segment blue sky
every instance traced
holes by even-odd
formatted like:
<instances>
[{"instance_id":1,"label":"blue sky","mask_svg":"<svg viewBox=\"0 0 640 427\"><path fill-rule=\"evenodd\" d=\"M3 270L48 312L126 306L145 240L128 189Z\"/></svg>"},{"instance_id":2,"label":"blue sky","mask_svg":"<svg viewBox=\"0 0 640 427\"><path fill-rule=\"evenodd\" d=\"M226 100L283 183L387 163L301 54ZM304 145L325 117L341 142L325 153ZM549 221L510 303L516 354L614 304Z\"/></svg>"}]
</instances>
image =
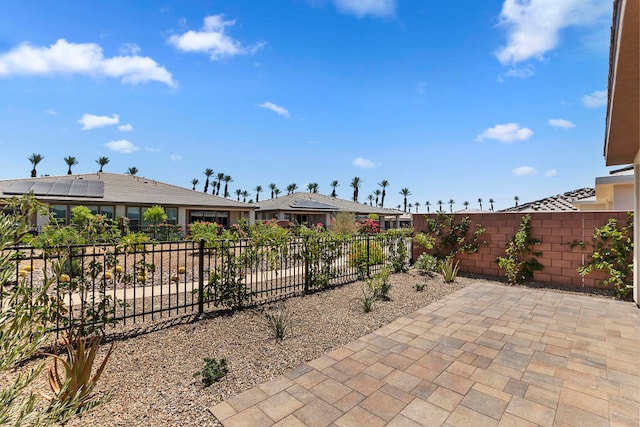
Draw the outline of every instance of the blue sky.
<instances>
[{"instance_id":1,"label":"blue sky","mask_svg":"<svg viewBox=\"0 0 640 427\"><path fill-rule=\"evenodd\" d=\"M596 176L607 174L602 153L605 118L611 0L428 0L126 1L25 1L0 3L0 178L28 177L32 166L27 159L34 152L44 156L37 174L66 175L65 156L77 157L74 173L96 172L98 156L108 156L107 172L123 173L133 165L146 177L189 188L196 177L202 190L206 167L233 177L230 189L254 190L275 183L283 192L293 182L304 192L308 183L317 182L321 193L331 193L330 181L339 180L338 196L350 199L352 177L361 177L360 201L365 201L383 179L389 181L385 208L402 203L401 188L410 189L409 203L424 205L454 199L459 210L465 200L477 208L477 198L494 199L496 209L512 206L516 195L524 202L592 185Z\"/></svg>"}]
</instances>

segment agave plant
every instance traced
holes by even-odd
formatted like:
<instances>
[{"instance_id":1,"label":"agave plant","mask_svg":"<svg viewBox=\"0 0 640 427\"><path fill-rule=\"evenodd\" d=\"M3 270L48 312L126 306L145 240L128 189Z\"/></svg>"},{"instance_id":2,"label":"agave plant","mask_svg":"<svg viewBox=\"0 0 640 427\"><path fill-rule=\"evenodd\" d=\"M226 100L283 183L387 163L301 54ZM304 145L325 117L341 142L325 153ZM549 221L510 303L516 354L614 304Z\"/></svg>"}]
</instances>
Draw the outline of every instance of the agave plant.
<instances>
[{"instance_id":1,"label":"agave plant","mask_svg":"<svg viewBox=\"0 0 640 427\"><path fill-rule=\"evenodd\" d=\"M453 258L448 258L441 261L439 266L445 283L450 283L454 281L457 275L459 268L459 262L455 260L455 264Z\"/></svg>"},{"instance_id":2,"label":"agave plant","mask_svg":"<svg viewBox=\"0 0 640 427\"><path fill-rule=\"evenodd\" d=\"M49 367L48 378L50 387L55 395L54 399L63 403L69 403L79 410L86 406L93 406L94 396L93 391L105 368L114 348L113 343L107 354L100 365L92 376L95 359L102 338L98 336L83 337L79 330L76 337L66 339L67 359L55 354L47 354L53 358L53 365ZM64 370L64 374L60 375L58 364L61 364Z\"/></svg>"}]
</instances>

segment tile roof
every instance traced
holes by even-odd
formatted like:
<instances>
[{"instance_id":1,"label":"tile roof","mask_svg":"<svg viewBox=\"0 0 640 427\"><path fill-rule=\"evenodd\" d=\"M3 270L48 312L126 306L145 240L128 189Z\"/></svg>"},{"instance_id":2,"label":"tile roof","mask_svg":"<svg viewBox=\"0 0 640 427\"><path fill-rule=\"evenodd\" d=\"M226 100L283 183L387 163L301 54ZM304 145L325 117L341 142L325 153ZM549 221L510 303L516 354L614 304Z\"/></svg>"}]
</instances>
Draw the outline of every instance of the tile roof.
<instances>
[{"instance_id":1,"label":"tile roof","mask_svg":"<svg viewBox=\"0 0 640 427\"><path fill-rule=\"evenodd\" d=\"M327 212L335 212L340 211L361 214L366 214L373 213L381 215L402 215L403 212L392 209L379 208L365 203L360 203L316 193L297 192L292 194L271 199L261 200L259 204L258 212L263 211Z\"/></svg>"},{"instance_id":2,"label":"tile roof","mask_svg":"<svg viewBox=\"0 0 640 427\"><path fill-rule=\"evenodd\" d=\"M582 188L576 190L564 193L527 203L501 210L498 212L523 212L546 211L575 211L579 210L573 205L574 201L590 197L595 196L595 189L591 188Z\"/></svg>"},{"instance_id":3,"label":"tile roof","mask_svg":"<svg viewBox=\"0 0 640 427\"><path fill-rule=\"evenodd\" d=\"M239 210L254 210L256 206L201 192L156 181L145 177L110 173L94 173L88 174L56 176L18 179L0 180L0 198L12 197L16 192L9 189L29 188L31 183L38 199L44 201L74 202L85 204L96 203L137 204L146 205L157 204L165 206L186 206L208 208L221 208ZM64 195L59 191L47 191L48 188L62 188L69 185L69 181L77 181L88 182L90 187L95 188L103 187L102 198L96 192L90 192L88 197L78 196L77 192L72 195ZM79 188L76 184L70 188Z\"/></svg>"}]
</instances>

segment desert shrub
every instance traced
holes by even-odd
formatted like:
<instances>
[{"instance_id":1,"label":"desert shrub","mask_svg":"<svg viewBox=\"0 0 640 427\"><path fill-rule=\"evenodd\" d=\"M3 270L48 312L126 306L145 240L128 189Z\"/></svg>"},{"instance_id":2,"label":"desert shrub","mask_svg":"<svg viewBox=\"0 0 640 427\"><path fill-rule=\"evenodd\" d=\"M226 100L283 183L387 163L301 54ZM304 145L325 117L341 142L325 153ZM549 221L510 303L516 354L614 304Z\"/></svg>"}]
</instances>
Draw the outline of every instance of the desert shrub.
<instances>
[{"instance_id":1,"label":"desert shrub","mask_svg":"<svg viewBox=\"0 0 640 427\"><path fill-rule=\"evenodd\" d=\"M438 260L433 256L426 253L422 253L418 258L414 264L417 270L418 269L420 273L425 274L430 274L438 270Z\"/></svg>"},{"instance_id":2,"label":"desert shrub","mask_svg":"<svg viewBox=\"0 0 640 427\"><path fill-rule=\"evenodd\" d=\"M280 340L284 339L287 332L291 326L291 320L292 314L284 308L282 307L274 311L269 311L265 313L265 322L268 328L276 339Z\"/></svg>"},{"instance_id":3,"label":"desert shrub","mask_svg":"<svg viewBox=\"0 0 640 427\"><path fill-rule=\"evenodd\" d=\"M457 276L459 268L459 262L454 260L453 258L448 258L439 261L439 268L445 283L449 283L454 282Z\"/></svg>"},{"instance_id":4,"label":"desert shrub","mask_svg":"<svg viewBox=\"0 0 640 427\"><path fill-rule=\"evenodd\" d=\"M398 229L389 229L386 234L387 237L386 242L387 242L388 254L387 260L391 267L393 272L396 273L406 272L408 268L409 257L408 248L410 241L410 235L414 230L406 228Z\"/></svg>"},{"instance_id":5,"label":"desert shrub","mask_svg":"<svg viewBox=\"0 0 640 427\"><path fill-rule=\"evenodd\" d=\"M541 256L541 252L533 250L533 246L540 244L542 242L531 236L531 218L529 214L522 217L518 230L510 241L509 241L505 250L506 257L497 257L498 266L505 271L507 278L512 285L532 278L535 271L541 271L544 267L536 257Z\"/></svg>"},{"instance_id":6,"label":"desert shrub","mask_svg":"<svg viewBox=\"0 0 640 427\"><path fill-rule=\"evenodd\" d=\"M209 386L218 381L222 378L228 373L228 369L226 359L222 358L223 359L218 360L214 358L204 358L205 364L204 368L202 370L195 373L194 376L202 376L202 381L205 386Z\"/></svg>"},{"instance_id":7,"label":"desert shrub","mask_svg":"<svg viewBox=\"0 0 640 427\"><path fill-rule=\"evenodd\" d=\"M366 280L366 283L369 289L376 299L385 300L389 300L389 293L392 286L389 280L390 274L390 269L387 267L383 267L381 271L373 276L373 277Z\"/></svg>"},{"instance_id":8,"label":"desert shrub","mask_svg":"<svg viewBox=\"0 0 640 427\"><path fill-rule=\"evenodd\" d=\"M353 299L358 303L360 308L364 313L368 313L372 311L375 302L378 298L374 291L368 286L362 286L361 288L362 296Z\"/></svg>"},{"instance_id":9,"label":"desert shrub","mask_svg":"<svg viewBox=\"0 0 640 427\"><path fill-rule=\"evenodd\" d=\"M379 222L370 218L365 219L357 222L358 228L358 233L363 234L376 234L380 232L380 226Z\"/></svg>"},{"instance_id":10,"label":"desert shrub","mask_svg":"<svg viewBox=\"0 0 640 427\"><path fill-rule=\"evenodd\" d=\"M425 290L426 284L424 283L417 283L414 285L414 289L418 292L421 292Z\"/></svg>"},{"instance_id":11,"label":"desert shrub","mask_svg":"<svg viewBox=\"0 0 640 427\"><path fill-rule=\"evenodd\" d=\"M345 212L337 212L335 216L331 220L330 227L330 231L335 234L344 235L352 235L358 233L358 226L356 222L355 216L353 213Z\"/></svg>"},{"instance_id":12,"label":"desert shrub","mask_svg":"<svg viewBox=\"0 0 640 427\"><path fill-rule=\"evenodd\" d=\"M621 227L616 218L611 218L602 227L595 229L592 239L593 251L589 261L578 268L578 273L584 277L594 271L602 271L606 274L606 278L602 280L602 284L613 288L618 298L627 298L633 286L633 249L634 245L633 238L633 212L628 212L626 224Z\"/></svg>"}]
</instances>

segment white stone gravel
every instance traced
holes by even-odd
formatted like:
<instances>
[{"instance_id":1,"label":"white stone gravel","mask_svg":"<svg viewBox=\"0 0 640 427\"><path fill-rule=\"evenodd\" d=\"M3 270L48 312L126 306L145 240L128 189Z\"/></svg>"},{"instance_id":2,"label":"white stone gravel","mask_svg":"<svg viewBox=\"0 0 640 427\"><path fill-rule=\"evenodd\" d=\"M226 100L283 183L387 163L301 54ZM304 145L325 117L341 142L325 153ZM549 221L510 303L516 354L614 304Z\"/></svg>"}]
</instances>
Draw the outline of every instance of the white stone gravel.
<instances>
[{"instance_id":1,"label":"white stone gravel","mask_svg":"<svg viewBox=\"0 0 640 427\"><path fill-rule=\"evenodd\" d=\"M389 323L471 283L484 280L459 277L454 284L444 284L439 277L428 278L412 273L392 275L391 301L377 301L372 312L364 314L356 300L362 293L363 282L358 282L322 292L294 298L269 306L226 314L209 315L201 319L190 316L130 327L119 327L108 332L116 347L98 387L99 392L112 391L114 395L110 401L69 422L68 426L211 426L219 424L208 409L217 403L268 380ZM264 323L264 311L281 306L293 313L291 330L283 341L276 341ZM226 358L230 372L219 382L207 388L193 374L204 367L204 357ZM417 283L426 283L425 291L417 292L413 286ZM107 352L108 342L101 350L101 355Z\"/></svg>"}]
</instances>

